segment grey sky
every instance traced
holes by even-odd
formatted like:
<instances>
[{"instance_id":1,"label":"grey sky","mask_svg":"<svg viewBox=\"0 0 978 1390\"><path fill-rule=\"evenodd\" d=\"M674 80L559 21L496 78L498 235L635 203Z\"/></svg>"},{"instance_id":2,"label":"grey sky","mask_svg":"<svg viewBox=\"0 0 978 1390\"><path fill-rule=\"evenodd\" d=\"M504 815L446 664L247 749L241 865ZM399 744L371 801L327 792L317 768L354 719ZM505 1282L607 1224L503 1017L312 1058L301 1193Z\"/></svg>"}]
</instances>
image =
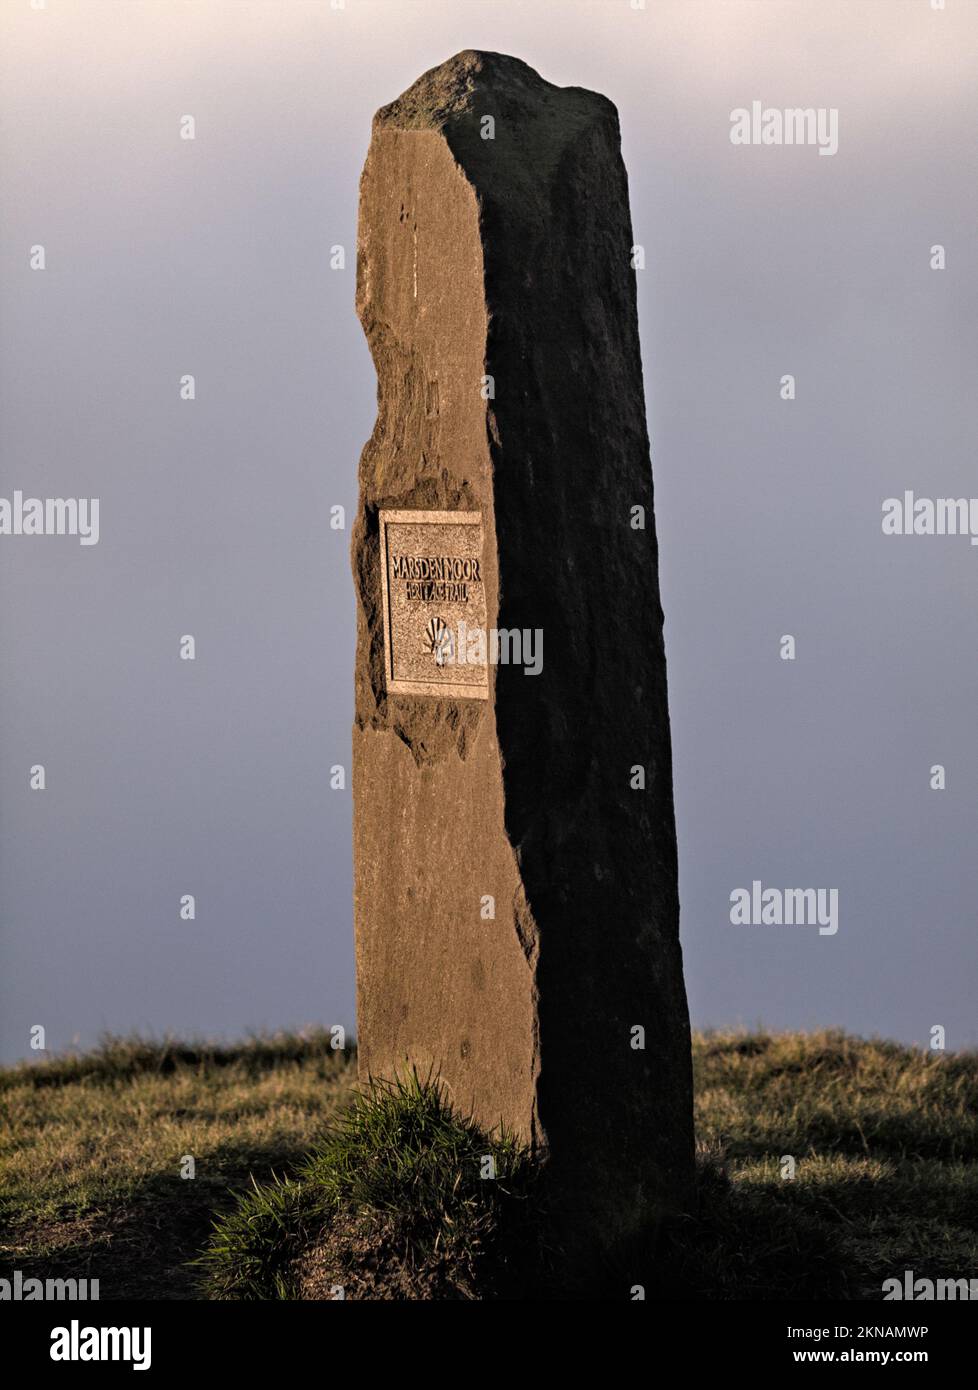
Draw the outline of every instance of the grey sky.
<instances>
[{"instance_id":1,"label":"grey sky","mask_svg":"<svg viewBox=\"0 0 978 1390\"><path fill-rule=\"evenodd\" d=\"M976 179L978 3L922 0L649 0L644 12L621 0L345 0L129 0L3 0L0 286L0 493L100 497L101 541L86 549L70 538L0 536L0 1057L29 1055L29 1026L43 1023L50 1048L91 1043L101 1029L232 1035L254 1028L354 1022L349 792L329 789L330 765L349 763L354 615L347 532L328 529L331 506L355 507L357 456L373 425L375 377L353 306L357 182L375 109L461 47L510 51L556 83L600 89L619 106L636 238L648 257L638 282L666 617L687 981L694 1025L840 1026L921 1042L940 1023L951 1047L977 1043L978 550L961 537L883 537L880 503L908 488L929 497L976 495ZM730 925L729 892L757 878L766 886L839 888L839 931ZM838 107L839 151L730 145L730 111L757 99L767 106ZM196 635L197 662L177 659L181 634ZM196 894L197 921L178 920L181 894ZM797 637L797 661L779 660L781 634ZM947 791L929 789L933 763L947 765ZM947 270L930 270L932 244L947 246ZM178 398L182 374L195 374L197 400ZM33 763L48 772L43 794L27 787ZM28 249L45 246L47 270L29 270ZM331 245L346 246L347 269L330 270ZM796 376L797 400L779 399L783 374ZM182 115L195 115L196 140L179 140Z\"/></svg>"}]
</instances>

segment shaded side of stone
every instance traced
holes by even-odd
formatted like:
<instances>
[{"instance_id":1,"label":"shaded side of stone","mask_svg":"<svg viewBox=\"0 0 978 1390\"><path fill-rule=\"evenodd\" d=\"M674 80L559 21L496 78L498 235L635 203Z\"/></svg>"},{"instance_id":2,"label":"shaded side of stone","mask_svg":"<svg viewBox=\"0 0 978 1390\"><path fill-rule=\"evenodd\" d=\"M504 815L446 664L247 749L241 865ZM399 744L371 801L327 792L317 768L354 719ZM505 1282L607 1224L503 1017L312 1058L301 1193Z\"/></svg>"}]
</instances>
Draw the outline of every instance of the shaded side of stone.
<instances>
[{"instance_id":1,"label":"shaded side of stone","mask_svg":"<svg viewBox=\"0 0 978 1390\"><path fill-rule=\"evenodd\" d=\"M465 112L446 121L446 138L479 195L489 324L486 366L496 385L489 430L500 568L500 626L543 630L546 656L541 676L499 668L495 713L503 762L507 831L517 852L527 899L539 931L540 1113L556 1169L565 1166L569 1201L592 1206L609 1229L686 1192L692 1168L691 1073L687 1010L678 935L677 865L662 611L637 317L628 195L616 109L604 98L578 89L554 89L511 60L486 54ZM482 116L495 116L495 139L481 139ZM636 1023L645 1029L644 1051L629 1046ZM634 766L646 769L645 790L630 787ZM634 506L644 507L645 530L631 527Z\"/></svg>"}]
</instances>

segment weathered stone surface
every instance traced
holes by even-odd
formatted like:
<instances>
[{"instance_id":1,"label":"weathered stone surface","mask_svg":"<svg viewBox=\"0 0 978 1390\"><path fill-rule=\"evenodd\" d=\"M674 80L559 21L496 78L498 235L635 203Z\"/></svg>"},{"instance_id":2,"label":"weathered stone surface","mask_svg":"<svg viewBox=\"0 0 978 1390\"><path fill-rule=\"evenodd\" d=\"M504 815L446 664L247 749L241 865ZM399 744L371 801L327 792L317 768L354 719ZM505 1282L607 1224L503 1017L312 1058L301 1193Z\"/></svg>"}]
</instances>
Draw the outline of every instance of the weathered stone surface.
<instances>
[{"instance_id":1,"label":"weathered stone surface","mask_svg":"<svg viewBox=\"0 0 978 1390\"><path fill-rule=\"evenodd\" d=\"M502 1122L547 1154L556 1199L579 1238L614 1245L685 1197L693 1169L689 1032L678 935L677 867L665 664L626 179L615 107L598 93L552 86L514 57L465 51L420 78L403 96L378 112L361 183L357 305L378 375L378 419L360 463L360 507L352 547L359 610L354 757L355 913L361 1070L382 1076L410 1062L440 1074L457 1103L490 1126ZM380 546L381 512L481 513L484 598L490 627L543 630L543 670L534 677L513 666L489 667L487 699L391 691ZM631 788L636 764L646 768L645 789ZM645 1028L644 1051L631 1046L634 1025ZM634 507L644 507L646 530L631 527ZM495 120L494 139L482 139L485 115Z\"/></svg>"}]
</instances>

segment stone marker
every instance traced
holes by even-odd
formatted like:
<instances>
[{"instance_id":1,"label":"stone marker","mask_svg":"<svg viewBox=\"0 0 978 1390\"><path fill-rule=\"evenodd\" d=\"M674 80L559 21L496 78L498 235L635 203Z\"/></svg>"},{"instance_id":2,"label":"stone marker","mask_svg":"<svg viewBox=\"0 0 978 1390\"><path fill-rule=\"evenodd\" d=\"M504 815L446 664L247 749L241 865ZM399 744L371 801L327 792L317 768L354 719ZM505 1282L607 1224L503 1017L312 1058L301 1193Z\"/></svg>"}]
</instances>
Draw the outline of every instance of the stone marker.
<instances>
[{"instance_id":1,"label":"stone marker","mask_svg":"<svg viewBox=\"0 0 978 1390\"><path fill-rule=\"evenodd\" d=\"M685 1199L692 1181L691 1048L678 933L677 871L666 675L627 188L615 106L598 93L550 85L521 61L495 53L463 52L431 71L376 115L360 190L357 307L379 377L377 424L362 454L353 565L359 603L353 779L360 1073L386 1077L410 1064L439 1074L453 1102L491 1128L501 1122L546 1156L556 1211L570 1243L616 1247Z\"/></svg>"}]
</instances>

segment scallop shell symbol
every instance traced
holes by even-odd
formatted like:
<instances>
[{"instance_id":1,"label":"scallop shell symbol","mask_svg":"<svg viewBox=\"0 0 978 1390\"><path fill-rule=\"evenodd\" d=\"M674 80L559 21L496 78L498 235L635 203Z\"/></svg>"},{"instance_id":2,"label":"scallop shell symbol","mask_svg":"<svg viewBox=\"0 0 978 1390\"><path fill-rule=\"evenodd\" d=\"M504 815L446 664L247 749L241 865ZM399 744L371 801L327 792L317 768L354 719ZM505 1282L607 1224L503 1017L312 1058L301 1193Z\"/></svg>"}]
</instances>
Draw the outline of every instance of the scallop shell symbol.
<instances>
[{"instance_id":1,"label":"scallop shell symbol","mask_svg":"<svg viewBox=\"0 0 978 1390\"><path fill-rule=\"evenodd\" d=\"M452 639L450 630L443 620L437 616L428 621L425 631L427 640L424 649L427 653L434 655L436 661L440 666L450 654L452 645Z\"/></svg>"}]
</instances>

